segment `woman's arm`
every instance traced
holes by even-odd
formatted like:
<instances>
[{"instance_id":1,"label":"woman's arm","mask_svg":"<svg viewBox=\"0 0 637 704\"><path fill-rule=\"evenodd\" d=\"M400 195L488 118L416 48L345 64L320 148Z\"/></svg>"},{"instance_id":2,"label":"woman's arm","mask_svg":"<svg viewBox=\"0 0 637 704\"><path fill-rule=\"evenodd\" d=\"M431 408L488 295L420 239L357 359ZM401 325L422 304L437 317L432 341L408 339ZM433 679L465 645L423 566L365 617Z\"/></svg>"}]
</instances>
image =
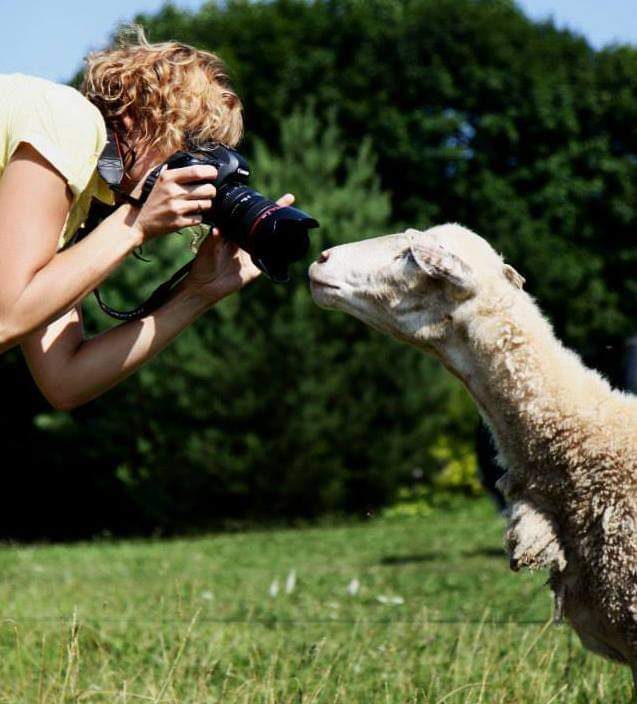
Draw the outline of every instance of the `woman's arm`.
<instances>
[{"instance_id":1,"label":"woman's arm","mask_svg":"<svg viewBox=\"0 0 637 704\"><path fill-rule=\"evenodd\" d=\"M163 349L176 336L210 307L211 302L186 289L175 293L172 298L153 314L138 321L127 322L91 339L84 339L82 315L79 306L67 313L43 330L32 333L23 340L22 349L32 374L42 393L56 409L69 410L93 399L119 383Z\"/></svg>"},{"instance_id":2,"label":"woman's arm","mask_svg":"<svg viewBox=\"0 0 637 704\"><path fill-rule=\"evenodd\" d=\"M69 410L96 397L117 384L158 353L187 326L222 298L239 289L260 274L246 253L230 243L223 240L216 230L203 243L189 275L175 291L171 299L154 313L138 321L127 322L89 340L84 340L80 308L74 309L44 329L34 332L24 340L22 347L32 373L40 389L54 407L63 410ZM280 205L291 205L295 198L288 194L279 199Z\"/></svg>"},{"instance_id":3,"label":"woman's arm","mask_svg":"<svg viewBox=\"0 0 637 704\"><path fill-rule=\"evenodd\" d=\"M209 207L215 190L211 184L187 185L189 181L215 177L217 172L211 167L192 167L163 172L143 208L139 209L126 205L120 207L83 240L64 252L56 253L59 236L63 228L72 201L71 194L64 178L31 146L23 143L17 150L0 178L0 352L21 341L24 336L58 317L73 307L108 276L130 252L147 238L202 221L200 216L191 214L199 207Z\"/></svg>"},{"instance_id":4,"label":"woman's arm","mask_svg":"<svg viewBox=\"0 0 637 704\"><path fill-rule=\"evenodd\" d=\"M100 395L120 382L158 353L185 328L211 307L219 299L258 274L258 270L249 269L243 260L237 260L236 253L226 248L216 235L216 242L209 242L206 248L210 255L206 268L207 287L186 280L175 291L172 297L154 313L138 321L126 322L91 339L84 339L81 310L77 307L42 330L34 332L23 341L22 348L33 376L41 391L53 406L62 410L69 410ZM214 284L213 279L220 279L220 272L226 270L239 272L243 268L243 278L229 288Z\"/></svg>"},{"instance_id":5,"label":"woman's arm","mask_svg":"<svg viewBox=\"0 0 637 704\"><path fill-rule=\"evenodd\" d=\"M130 205L121 207L97 229L95 233L67 251L56 254L57 244L72 202L71 193L63 177L30 145L21 144L0 179L0 351L12 346L25 334L60 315L84 297L119 264L140 242L140 233L132 222Z\"/></svg>"}]
</instances>

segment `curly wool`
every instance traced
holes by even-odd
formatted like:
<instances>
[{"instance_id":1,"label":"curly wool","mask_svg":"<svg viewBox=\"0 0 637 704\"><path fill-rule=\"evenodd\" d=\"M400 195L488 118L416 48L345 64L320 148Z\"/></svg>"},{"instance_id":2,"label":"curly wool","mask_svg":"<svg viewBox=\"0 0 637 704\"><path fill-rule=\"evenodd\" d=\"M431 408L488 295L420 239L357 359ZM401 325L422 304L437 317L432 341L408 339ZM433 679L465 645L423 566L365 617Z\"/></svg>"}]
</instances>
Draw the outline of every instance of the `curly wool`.
<instances>
[{"instance_id":1,"label":"curly wool","mask_svg":"<svg viewBox=\"0 0 637 704\"><path fill-rule=\"evenodd\" d=\"M505 293L499 284L464 309L459 324L467 331L461 346L459 375L465 379L495 437L501 465L508 471L500 483L511 505L507 541L513 569L547 567L551 573L550 584L556 596L556 611L571 623L585 646L603 655L629 664L637 671L637 438L637 398L612 389L598 373L585 367L575 354L563 347L529 295L511 286Z\"/></svg>"}]
</instances>

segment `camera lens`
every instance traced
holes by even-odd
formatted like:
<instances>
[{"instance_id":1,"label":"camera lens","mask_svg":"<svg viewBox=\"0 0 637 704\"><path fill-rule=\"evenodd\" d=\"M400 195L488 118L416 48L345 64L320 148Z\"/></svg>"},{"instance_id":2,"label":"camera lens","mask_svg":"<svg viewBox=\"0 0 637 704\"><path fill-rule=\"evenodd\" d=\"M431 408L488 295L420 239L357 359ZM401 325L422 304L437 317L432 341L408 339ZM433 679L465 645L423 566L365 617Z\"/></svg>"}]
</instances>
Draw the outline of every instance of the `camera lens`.
<instances>
[{"instance_id":1,"label":"camera lens","mask_svg":"<svg viewBox=\"0 0 637 704\"><path fill-rule=\"evenodd\" d=\"M225 237L234 242L250 254L254 263L272 279L277 282L285 282L289 280L288 268L290 264L304 257L309 247L308 229L318 227L318 222L301 211L292 207L280 206L243 184L229 183L219 188L211 211L207 218L221 229Z\"/></svg>"}]
</instances>

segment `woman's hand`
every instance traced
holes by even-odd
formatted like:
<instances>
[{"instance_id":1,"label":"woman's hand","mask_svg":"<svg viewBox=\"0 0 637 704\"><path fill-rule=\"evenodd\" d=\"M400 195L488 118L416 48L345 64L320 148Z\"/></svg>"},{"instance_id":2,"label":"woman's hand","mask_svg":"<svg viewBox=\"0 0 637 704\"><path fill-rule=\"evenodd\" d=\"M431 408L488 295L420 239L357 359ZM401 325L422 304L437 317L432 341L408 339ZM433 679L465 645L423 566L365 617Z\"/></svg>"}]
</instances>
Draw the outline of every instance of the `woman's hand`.
<instances>
[{"instance_id":1,"label":"woman's hand","mask_svg":"<svg viewBox=\"0 0 637 704\"><path fill-rule=\"evenodd\" d=\"M218 229L215 227L200 247L190 272L184 281L184 287L211 304L240 289L245 285L259 276L261 272L252 262L249 254L235 244L224 239ZM291 194L286 194L276 201L279 206L288 206L294 203L295 197Z\"/></svg>"},{"instance_id":2,"label":"woman's hand","mask_svg":"<svg viewBox=\"0 0 637 704\"><path fill-rule=\"evenodd\" d=\"M140 232L143 242L159 235L174 232L182 228L200 224L202 220L201 212L209 209L216 194L216 187L211 183L217 176L216 167L200 165L174 169L164 169L157 179L146 201L137 213L134 225ZM130 194L134 197L139 197L145 176Z\"/></svg>"}]
</instances>

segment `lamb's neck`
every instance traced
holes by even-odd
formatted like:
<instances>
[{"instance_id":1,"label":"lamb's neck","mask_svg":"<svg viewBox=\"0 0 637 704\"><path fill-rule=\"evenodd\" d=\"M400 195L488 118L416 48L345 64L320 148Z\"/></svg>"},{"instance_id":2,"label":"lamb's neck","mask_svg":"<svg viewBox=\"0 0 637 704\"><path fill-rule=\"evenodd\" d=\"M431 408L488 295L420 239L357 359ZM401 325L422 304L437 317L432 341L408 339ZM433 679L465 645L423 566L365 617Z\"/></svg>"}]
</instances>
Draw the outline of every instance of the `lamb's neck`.
<instances>
[{"instance_id":1,"label":"lamb's neck","mask_svg":"<svg viewBox=\"0 0 637 704\"><path fill-rule=\"evenodd\" d=\"M499 449L509 467L528 471L539 457L546 457L546 452L556 457L555 446L563 441L566 433L581 427L581 421L596 411L591 406L592 397L597 402L611 392L605 380L584 366L577 356L562 346L541 314L530 301L505 317L475 317L470 323L462 341L453 341L442 354L448 366L465 383L494 434Z\"/></svg>"}]
</instances>

